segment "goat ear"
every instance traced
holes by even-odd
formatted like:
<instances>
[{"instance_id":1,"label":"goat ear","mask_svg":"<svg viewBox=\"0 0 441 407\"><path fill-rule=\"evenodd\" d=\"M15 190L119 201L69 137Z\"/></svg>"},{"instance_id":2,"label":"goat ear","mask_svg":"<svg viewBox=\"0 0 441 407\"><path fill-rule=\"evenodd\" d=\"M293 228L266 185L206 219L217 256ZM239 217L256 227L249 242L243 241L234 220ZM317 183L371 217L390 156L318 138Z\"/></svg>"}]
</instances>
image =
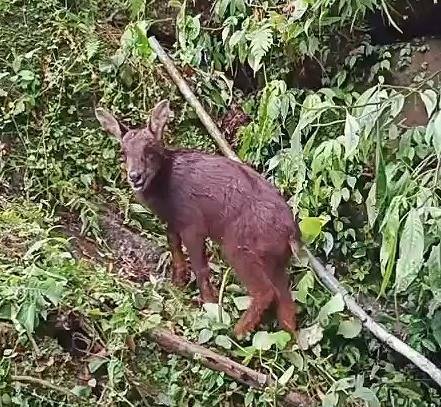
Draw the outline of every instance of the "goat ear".
<instances>
[{"instance_id":1,"label":"goat ear","mask_svg":"<svg viewBox=\"0 0 441 407\"><path fill-rule=\"evenodd\" d=\"M149 124L150 131L155 135L157 139L161 139L165 127L172 113L170 109L170 105L168 100L162 100L153 108Z\"/></svg>"},{"instance_id":2,"label":"goat ear","mask_svg":"<svg viewBox=\"0 0 441 407\"><path fill-rule=\"evenodd\" d=\"M122 137L125 132L126 128L121 126L112 114L107 111L99 107L95 109L95 115L97 119L100 123L103 129L117 138L122 140Z\"/></svg>"}]
</instances>

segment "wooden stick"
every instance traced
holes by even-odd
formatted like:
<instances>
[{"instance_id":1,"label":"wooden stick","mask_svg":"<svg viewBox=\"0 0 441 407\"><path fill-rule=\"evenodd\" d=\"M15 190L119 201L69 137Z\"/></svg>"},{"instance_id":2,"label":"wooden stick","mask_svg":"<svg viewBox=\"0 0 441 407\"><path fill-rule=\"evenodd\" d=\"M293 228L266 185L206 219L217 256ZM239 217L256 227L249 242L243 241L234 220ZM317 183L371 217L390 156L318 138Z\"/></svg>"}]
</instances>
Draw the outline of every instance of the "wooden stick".
<instances>
[{"instance_id":1,"label":"wooden stick","mask_svg":"<svg viewBox=\"0 0 441 407\"><path fill-rule=\"evenodd\" d=\"M155 37L150 37L149 42L151 47L157 55L172 79L178 87L184 97L187 101L195 110L199 118L204 125L205 126L223 154L229 158L236 161L241 161L234 152L211 117L206 112L204 108L191 90L186 82L170 58L156 39Z\"/></svg>"},{"instance_id":2,"label":"wooden stick","mask_svg":"<svg viewBox=\"0 0 441 407\"><path fill-rule=\"evenodd\" d=\"M342 296L347 307L353 315L359 318L365 328L369 330L372 334L391 348L404 356L428 375L441 387L441 370L424 356L390 333L380 325L373 320L356 302L350 295L346 289L342 286L335 277L328 272L317 258L312 255L308 249L304 248L308 255L311 266L315 273L328 289L335 294L339 292Z\"/></svg>"},{"instance_id":3,"label":"wooden stick","mask_svg":"<svg viewBox=\"0 0 441 407\"><path fill-rule=\"evenodd\" d=\"M307 251L311 266L316 275L329 290L334 293L342 293L346 306L351 313L361 320L363 326L381 341L404 356L410 361L427 374L441 387L441 370L425 357L404 343L374 321L356 302L334 277L328 273L317 258ZM234 159L239 160L221 134L219 129L209 116L188 86L178 72L172 61L167 55L161 46L153 36L149 40L151 45L173 80L178 86L186 100L195 108L202 122L221 150L226 156Z\"/></svg>"},{"instance_id":4,"label":"wooden stick","mask_svg":"<svg viewBox=\"0 0 441 407\"><path fill-rule=\"evenodd\" d=\"M275 383L272 378L264 374L251 369L224 356L218 354L202 346L195 344L164 329L155 328L149 334L152 339L162 348L168 352L178 354L189 359L197 360L203 365L213 370L223 372L238 382L251 387L263 390L266 387ZM314 401L308 397L298 392L291 391L284 396L282 401L285 406L306 407L313 407Z\"/></svg>"},{"instance_id":5,"label":"wooden stick","mask_svg":"<svg viewBox=\"0 0 441 407\"><path fill-rule=\"evenodd\" d=\"M10 375L11 381L15 382L26 383L48 388L64 395L73 397L78 399L80 397L68 389L54 384L46 380L30 376L20 375Z\"/></svg>"}]
</instances>

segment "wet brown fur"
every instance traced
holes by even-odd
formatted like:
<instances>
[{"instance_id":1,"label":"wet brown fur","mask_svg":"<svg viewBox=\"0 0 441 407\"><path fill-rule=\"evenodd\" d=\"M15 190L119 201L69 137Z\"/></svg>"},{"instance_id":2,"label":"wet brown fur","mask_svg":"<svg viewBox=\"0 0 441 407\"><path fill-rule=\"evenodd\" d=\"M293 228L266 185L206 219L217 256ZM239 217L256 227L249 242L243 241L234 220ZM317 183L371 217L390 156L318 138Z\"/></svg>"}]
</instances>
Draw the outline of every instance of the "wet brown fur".
<instances>
[{"instance_id":1,"label":"wet brown fur","mask_svg":"<svg viewBox=\"0 0 441 407\"><path fill-rule=\"evenodd\" d=\"M188 282L189 277L182 246L187 248L203 302L217 302L217 293L210 281L210 272L205 251L205 239L208 237L220 244L225 257L249 292L252 302L235 327L235 335L242 336L254 330L261 320L263 314L273 303L276 307L278 320L282 328L291 332L296 330L295 306L291 296L289 279L285 269L299 237L299 231L290 209L275 187L249 167L221 156L188 150L171 150L164 147L161 138L169 113L168 102L162 101L154 109L149 123L145 128L127 131L120 126L111 115L97 110L97 116L105 129L120 137L129 175L138 180L138 184L143 181L142 189L136 192L137 199L148 206L168 226L167 234L174 265L173 281L181 286Z\"/></svg>"}]
</instances>

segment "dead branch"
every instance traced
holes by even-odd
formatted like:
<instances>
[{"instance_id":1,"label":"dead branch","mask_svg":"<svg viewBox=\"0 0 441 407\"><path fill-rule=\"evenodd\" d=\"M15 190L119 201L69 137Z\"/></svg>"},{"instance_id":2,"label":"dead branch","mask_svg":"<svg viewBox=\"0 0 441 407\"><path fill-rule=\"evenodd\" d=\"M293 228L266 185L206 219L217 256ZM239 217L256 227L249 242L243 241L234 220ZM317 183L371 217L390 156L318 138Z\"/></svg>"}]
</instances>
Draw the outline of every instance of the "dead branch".
<instances>
[{"instance_id":1,"label":"dead branch","mask_svg":"<svg viewBox=\"0 0 441 407\"><path fill-rule=\"evenodd\" d=\"M10 377L13 382L25 383L30 384L37 385L41 387L45 387L67 396L73 397L77 399L80 398L79 396L68 389L54 384L46 380L30 376L20 375L11 375Z\"/></svg>"},{"instance_id":2,"label":"dead branch","mask_svg":"<svg viewBox=\"0 0 441 407\"><path fill-rule=\"evenodd\" d=\"M426 373L441 387L441 370L436 367L432 362L383 328L372 319L356 302L349 294L343 286L329 273L325 269L317 258L316 258L307 250L311 266L316 275L329 290L334 293L341 293L348 309L353 315L360 319L364 327L370 331L373 335L393 349L404 356L420 369ZM154 37L150 37L149 42L152 47L189 104L196 110L201 121L205 126L208 132L219 146L222 152L228 157L239 160L223 137L219 129L199 102L175 67L172 61Z\"/></svg>"},{"instance_id":3,"label":"dead branch","mask_svg":"<svg viewBox=\"0 0 441 407\"><path fill-rule=\"evenodd\" d=\"M263 390L266 387L275 383L273 379L265 374L258 372L232 360L224 356L218 354L200 345L195 344L164 329L157 328L150 332L150 336L159 346L168 352L177 354L186 358L199 361L203 365L213 370L223 372L238 382L251 387ZM310 407L314 406L314 401L299 392L289 391L284 397L282 401L285 406Z\"/></svg>"},{"instance_id":4,"label":"dead branch","mask_svg":"<svg viewBox=\"0 0 441 407\"><path fill-rule=\"evenodd\" d=\"M306 248L311 266L318 277L331 292L341 294L347 307L352 314L359 318L365 328L367 328L372 334L391 348L404 356L428 375L441 387L441 370L434 364L424 356L412 348L390 333L371 318L356 302L350 295L346 289L339 283L337 279L326 270L319 260L312 255Z\"/></svg>"},{"instance_id":5,"label":"dead branch","mask_svg":"<svg viewBox=\"0 0 441 407\"><path fill-rule=\"evenodd\" d=\"M150 37L149 40L150 45L164 66L168 73L179 89L186 100L195 110L199 118L204 125L205 126L223 154L229 158L236 161L240 161L240 160L231 148L229 144L224 137L217 126L212 119L206 112L204 108L189 87L187 83L177 69L174 64L155 37Z\"/></svg>"}]
</instances>

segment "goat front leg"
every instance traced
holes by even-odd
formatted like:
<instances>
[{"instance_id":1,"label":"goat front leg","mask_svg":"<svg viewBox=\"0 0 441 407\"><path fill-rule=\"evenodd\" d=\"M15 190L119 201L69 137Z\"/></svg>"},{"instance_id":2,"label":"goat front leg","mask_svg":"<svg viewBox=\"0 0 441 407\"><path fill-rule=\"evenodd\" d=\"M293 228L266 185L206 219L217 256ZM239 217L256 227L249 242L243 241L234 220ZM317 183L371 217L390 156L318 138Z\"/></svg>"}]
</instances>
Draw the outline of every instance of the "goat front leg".
<instances>
[{"instance_id":1,"label":"goat front leg","mask_svg":"<svg viewBox=\"0 0 441 407\"><path fill-rule=\"evenodd\" d=\"M210 271L205 251L205 237L198 234L193 233L189 229L182 234L183 241L188 251L192 268L195 274L198 287L200 291L202 301L205 303L216 303L218 298L218 294L216 290L210 282Z\"/></svg>"},{"instance_id":2,"label":"goat front leg","mask_svg":"<svg viewBox=\"0 0 441 407\"><path fill-rule=\"evenodd\" d=\"M180 287L186 286L190 280L190 272L184 255L182 249L182 240L179 234L175 233L168 229L167 238L172 257L172 282L176 285Z\"/></svg>"}]
</instances>

